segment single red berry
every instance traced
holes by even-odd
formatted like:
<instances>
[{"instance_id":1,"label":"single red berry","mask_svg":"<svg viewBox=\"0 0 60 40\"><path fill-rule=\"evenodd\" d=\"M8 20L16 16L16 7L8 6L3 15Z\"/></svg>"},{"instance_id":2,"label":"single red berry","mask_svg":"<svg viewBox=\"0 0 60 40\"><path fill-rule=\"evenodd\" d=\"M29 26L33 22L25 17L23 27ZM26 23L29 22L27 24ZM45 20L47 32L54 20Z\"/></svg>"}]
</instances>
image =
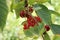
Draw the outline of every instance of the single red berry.
<instances>
[{"instance_id":1,"label":"single red berry","mask_svg":"<svg viewBox=\"0 0 60 40\"><path fill-rule=\"evenodd\" d=\"M32 25L31 24L32 28L37 22L36 23L35 19L32 19L31 21Z\"/></svg>"},{"instance_id":2,"label":"single red berry","mask_svg":"<svg viewBox=\"0 0 60 40\"><path fill-rule=\"evenodd\" d=\"M28 19L27 17L27 21L30 26L32 25L30 16Z\"/></svg>"},{"instance_id":3,"label":"single red berry","mask_svg":"<svg viewBox=\"0 0 60 40\"><path fill-rule=\"evenodd\" d=\"M34 21L31 26L34 27L35 25Z\"/></svg>"},{"instance_id":4,"label":"single red berry","mask_svg":"<svg viewBox=\"0 0 60 40\"><path fill-rule=\"evenodd\" d=\"M31 26L32 25L31 21L28 21L29 26Z\"/></svg>"},{"instance_id":5,"label":"single red berry","mask_svg":"<svg viewBox=\"0 0 60 40\"><path fill-rule=\"evenodd\" d=\"M51 30L50 29L49 25L45 25L46 32L47 31Z\"/></svg>"},{"instance_id":6,"label":"single red berry","mask_svg":"<svg viewBox=\"0 0 60 40\"><path fill-rule=\"evenodd\" d=\"M29 12L33 13L31 12L33 12L33 8L31 7L29 7Z\"/></svg>"},{"instance_id":7,"label":"single red berry","mask_svg":"<svg viewBox=\"0 0 60 40\"><path fill-rule=\"evenodd\" d=\"M27 17L27 21L29 21L33 18L30 16L29 16Z\"/></svg>"},{"instance_id":8,"label":"single red berry","mask_svg":"<svg viewBox=\"0 0 60 40\"><path fill-rule=\"evenodd\" d=\"M35 25L35 21L33 20L29 21L28 20L28 24L31 24L29 25L33 27Z\"/></svg>"},{"instance_id":9,"label":"single red berry","mask_svg":"<svg viewBox=\"0 0 60 40\"><path fill-rule=\"evenodd\" d=\"M21 18L22 17L25 17L26 13L23 9L20 13Z\"/></svg>"},{"instance_id":10,"label":"single red berry","mask_svg":"<svg viewBox=\"0 0 60 40\"><path fill-rule=\"evenodd\" d=\"M24 24L24 30L29 29L29 25L28 24Z\"/></svg>"},{"instance_id":11,"label":"single red berry","mask_svg":"<svg viewBox=\"0 0 60 40\"><path fill-rule=\"evenodd\" d=\"M36 18L37 22L42 22L41 18L38 16L34 17Z\"/></svg>"},{"instance_id":12,"label":"single red berry","mask_svg":"<svg viewBox=\"0 0 60 40\"><path fill-rule=\"evenodd\" d=\"M30 26L35 27L33 26L37 23L36 22L34 18L30 16L31 17L27 18L27 21Z\"/></svg>"}]
</instances>

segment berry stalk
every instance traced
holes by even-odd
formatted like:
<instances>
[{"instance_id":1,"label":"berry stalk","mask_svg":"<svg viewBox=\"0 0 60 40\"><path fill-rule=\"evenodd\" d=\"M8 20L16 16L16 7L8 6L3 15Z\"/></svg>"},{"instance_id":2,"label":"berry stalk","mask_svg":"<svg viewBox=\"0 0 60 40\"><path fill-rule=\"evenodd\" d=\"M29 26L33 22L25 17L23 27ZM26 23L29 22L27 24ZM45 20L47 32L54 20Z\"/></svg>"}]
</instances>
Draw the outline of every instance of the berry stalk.
<instances>
[{"instance_id":1,"label":"berry stalk","mask_svg":"<svg viewBox=\"0 0 60 40\"><path fill-rule=\"evenodd\" d=\"M25 0L25 7L28 7L28 0Z\"/></svg>"}]
</instances>

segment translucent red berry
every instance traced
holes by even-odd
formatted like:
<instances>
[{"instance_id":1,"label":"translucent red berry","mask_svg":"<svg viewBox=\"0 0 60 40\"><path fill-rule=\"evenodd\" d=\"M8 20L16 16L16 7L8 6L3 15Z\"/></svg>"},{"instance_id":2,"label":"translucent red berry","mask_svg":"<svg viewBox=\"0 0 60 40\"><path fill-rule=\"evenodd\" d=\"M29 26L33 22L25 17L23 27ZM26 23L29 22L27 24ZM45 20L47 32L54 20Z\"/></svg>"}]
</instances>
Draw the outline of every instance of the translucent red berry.
<instances>
[{"instance_id":1,"label":"translucent red berry","mask_svg":"<svg viewBox=\"0 0 60 40\"><path fill-rule=\"evenodd\" d=\"M32 19L31 21L32 25L31 24L32 28L37 22L36 23L35 19Z\"/></svg>"},{"instance_id":2,"label":"translucent red berry","mask_svg":"<svg viewBox=\"0 0 60 40\"><path fill-rule=\"evenodd\" d=\"M29 7L29 12L33 12L33 8L31 7Z\"/></svg>"},{"instance_id":3,"label":"translucent red berry","mask_svg":"<svg viewBox=\"0 0 60 40\"><path fill-rule=\"evenodd\" d=\"M34 17L36 18L37 22L42 22L42 19L38 16Z\"/></svg>"},{"instance_id":4,"label":"translucent red berry","mask_svg":"<svg viewBox=\"0 0 60 40\"><path fill-rule=\"evenodd\" d=\"M27 21L29 21L33 18L31 16L28 16Z\"/></svg>"},{"instance_id":5,"label":"translucent red berry","mask_svg":"<svg viewBox=\"0 0 60 40\"><path fill-rule=\"evenodd\" d=\"M24 24L24 30L29 29L29 25L28 24Z\"/></svg>"},{"instance_id":6,"label":"translucent red berry","mask_svg":"<svg viewBox=\"0 0 60 40\"><path fill-rule=\"evenodd\" d=\"M35 27L33 26L37 23L36 22L34 18L30 16L31 17L27 18L27 21L30 26Z\"/></svg>"},{"instance_id":7,"label":"translucent red berry","mask_svg":"<svg viewBox=\"0 0 60 40\"><path fill-rule=\"evenodd\" d=\"M22 17L25 17L26 13L23 9L20 13L21 18Z\"/></svg>"},{"instance_id":8,"label":"translucent red berry","mask_svg":"<svg viewBox=\"0 0 60 40\"><path fill-rule=\"evenodd\" d=\"M46 32L47 31L51 30L50 29L49 25L45 25Z\"/></svg>"},{"instance_id":9,"label":"translucent red berry","mask_svg":"<svg viewBox=\"0 0 60 40\"><path fill-rule=\"evenodd\" d=\"M35 20L31 19L33 20L28 21L28 24L31 24L29 25L33 27L35 24Z\"/></svg>"},{"instance_id":10,"label":"translucent red berry","mask_svg":"<svg viewBox=\"0 0 60 40\"><path fill-rule=\"evenodd\" d=\"M28 21L28 23L31 27L32 24L31 21Z\"/></svg>"}]
</instances>

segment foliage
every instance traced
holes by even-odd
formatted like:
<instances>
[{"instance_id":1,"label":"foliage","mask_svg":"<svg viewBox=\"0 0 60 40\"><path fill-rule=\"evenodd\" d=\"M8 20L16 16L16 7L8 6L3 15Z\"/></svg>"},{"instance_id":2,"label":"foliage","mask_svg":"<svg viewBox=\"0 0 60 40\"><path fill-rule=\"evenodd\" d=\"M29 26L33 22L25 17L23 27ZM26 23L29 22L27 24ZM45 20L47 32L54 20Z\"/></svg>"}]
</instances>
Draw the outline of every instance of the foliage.
<instances>
[{"instance_id":1,"label":"foliage","mask_svg":"<svg viewBox=\"0 0 60 40\"><path fill-rule=\"evenodd\" d=\"M8 38L9 37L1 39L2 40L29 40L30 37L30 40L37 40L41 35L43 39L43 40L59 40L60 38L59 34L60 36L60 7L59 9L60 5L59 6L60 2L59 0L0 0L0 31L2 34L1 35L5 37L5 34L4 32L6 32L6 34L10 37ZM28 26L29 28L28 27L25 31L24 26L25 23L30 26ZM52 36L49 35L49 31L54 34L54 35L52 39L50 37ZM20 14L23 9L25 14L23 15L22 13L20 16ZM51 28L47 32L46 28L47 29L49 28L48 27ZM47 28L44 27L46 26L44 25L48 25L48 26ZM49 7L53 8L54 9L49 9ZM34 18L38 16L40 18ZM21 17L22 14L23 17ZM25 27L27 27L26 25ZM4 35L2 35L3 33ZM29 19L31 20L28 20ZM33 24L34 23L36 24Z\"/></svg>"}]
</instances>

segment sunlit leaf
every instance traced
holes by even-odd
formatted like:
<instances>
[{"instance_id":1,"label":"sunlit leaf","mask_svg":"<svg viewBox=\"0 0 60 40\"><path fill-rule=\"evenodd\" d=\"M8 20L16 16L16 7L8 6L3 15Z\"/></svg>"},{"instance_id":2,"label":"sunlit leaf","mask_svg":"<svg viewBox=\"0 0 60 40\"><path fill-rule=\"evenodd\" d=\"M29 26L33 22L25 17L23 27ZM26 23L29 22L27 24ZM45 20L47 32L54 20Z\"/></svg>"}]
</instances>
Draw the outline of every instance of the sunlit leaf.
<instances>
[{"instance_id":1,"label":"sunlit leaf","mask_svg":"<svg viewBox=\"0 0 60 40\"><path fill-rule=\"evenodd\" d=\"M20 4L20 0L11 0L11 2L10 11L13 12L14 6L18 4L19 2Z\"/></svg>"},{"instance_id":2,"label":"sunlit leaf","mask_svg":"<svg viewBox=\"0 0 60 40\"><path fill-rule=\"evenodd\" d=\"M43 20L43 22L49 25L51 24L51 15L48 10L44 5L40 4L36 4L35 3L34 8L38 16L42 18L41 19Z\"/></svg>"},{"instance_id":3,"label":"sunlit leaf","mask_svg":"<svg viewBox=\"0 0 60 40\"><path fill-rule=\"evenodd\" d=\"M32 4L36 1L34 0L28 0L29 5L30 4Z\"/></svg>"},{"instance_id":4,"label":"sunlit leaf","mask_svg":"<svg viewBox=\"0 0 60 40\"><path fill-rule=\"evenodd\" d=\"M12 13L14 9L16 13L16 18L19 18L19 14L20 12L24 7L24 1L18 0L12 0L12 2L10 8L10 9Z\"/></svg>"},{"instance_id":5,"label":"sunlit leaf","mask_svg":"<svg viewBox=\"0 0 60 40\"><path fill-rule=\"evenodd\" d=\"M24 30L24 34L28 37L32 37L33 35L33 33L29 30Z\"/></svg>"},{"instance_id":6,"label":"sunlit leaf","mask_svg":"<svg viewBox=\"0 0 60 40\"><path fill-rule=\"evenodd\" d=\"M55 35L53 38L53 40L60 40L60 35Z\"/></svg>"},{"instance_id":7,"label":"sunlit leaf","mask_svg":"<svg viewBox=\"0 0 60 40\"><path fill-rule=\"evenodd\" d=\"M20 11L24 9L24 2L23 1L19 3L15 6L14 10L15 8L16 14L16 16L18 19L20 15Z\"/></svg>"}]
</instances>

